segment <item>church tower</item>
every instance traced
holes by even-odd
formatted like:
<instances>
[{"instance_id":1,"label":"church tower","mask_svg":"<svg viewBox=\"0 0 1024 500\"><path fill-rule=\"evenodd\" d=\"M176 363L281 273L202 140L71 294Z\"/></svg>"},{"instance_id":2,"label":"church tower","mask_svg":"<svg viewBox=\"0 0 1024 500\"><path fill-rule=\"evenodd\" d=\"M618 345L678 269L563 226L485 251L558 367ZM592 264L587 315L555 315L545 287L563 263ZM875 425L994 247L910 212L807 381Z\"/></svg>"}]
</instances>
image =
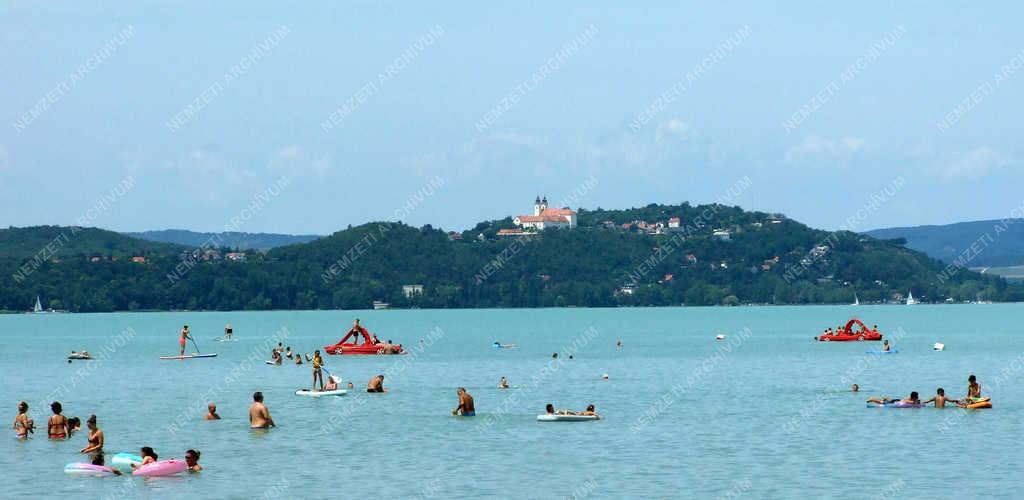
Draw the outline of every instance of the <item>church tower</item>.
<instances>
[{"instance_id":1,"label":"church tower","mask_svg":"<svg viewBox=\"0 0 1024 500\"><path fill-rule=\"evenodd\" d=\"M541 212L542 208L542 204L541 200L539 196L538 195L535 199L534 210L534 214L535 216L539 216Z\"/></svg>"}]
</instances>

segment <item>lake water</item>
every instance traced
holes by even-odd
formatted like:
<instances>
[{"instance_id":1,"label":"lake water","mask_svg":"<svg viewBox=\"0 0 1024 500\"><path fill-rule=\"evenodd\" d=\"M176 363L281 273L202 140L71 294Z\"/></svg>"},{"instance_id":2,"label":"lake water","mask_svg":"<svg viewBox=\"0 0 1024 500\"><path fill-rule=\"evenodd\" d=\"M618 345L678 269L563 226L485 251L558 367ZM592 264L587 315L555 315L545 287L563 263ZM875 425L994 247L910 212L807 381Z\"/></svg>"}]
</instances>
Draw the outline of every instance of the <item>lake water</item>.
<instances>
[{"instance_id":1,"label":"lake water","mask_svg":"<svg viewBox=\"0 0 1024 500\"><path fill-rule=\"evenodd\" d=\"M11 420L21 399L42 430L26 442L9 437L0 458L6 476L3 497L178 498L401 497L654 498L800 498L824 496L850 498L1021 497L1020 473L1024 359L1023 305L989 305L915 306L363 311L2 315L0 321L6 355L0 361L0 397ZM202 450L203 473L162 479L70 477L61 471L66 463L80 461L86 433L58 443L44 438L51 400L60 399L68 416L97 415L106 436L106 455L151 445L162 458L182 457L188 447ZM278 336L295 351L308 352L337 340L356 316L381 338L403 343L413 353L406 356L328 356L327 368L362 390L371 376L384 372L387 395L354 391L342 398L308 398L293 393L311 382L310 365L264 365ZM865 408L868 395L904 396L914 389L929 398L941 385L951 397L962 397L972 372L995 403L993 410ZM897 339L898 355L868 355L879 343L819 343L812 340L823 328L843 323L854 314ZM581 423L540 423L535 418L549 401L559 408L581 409L592 402L606 420ZM187 322L202 352L218 352L217 358L161 362L159 355L178 354L177 331ZM246 411L255 390L261 390L278 427L265 433L249 430ZM477 418L451 417L459 385L476 397ZM85 348L104 359L66 363L67 352ZM216 401L223 421L202 421L207 401ZM233 324L238 342L214 342L226 322ZM495 385L504 374L515 388L499 391ZM494 340L521 345L521 349L494 349ZM851 381L861 385L860 395L848 392ZM935 341L947 344L944 352L932 351Z\"/></svg>"}]
</instances>

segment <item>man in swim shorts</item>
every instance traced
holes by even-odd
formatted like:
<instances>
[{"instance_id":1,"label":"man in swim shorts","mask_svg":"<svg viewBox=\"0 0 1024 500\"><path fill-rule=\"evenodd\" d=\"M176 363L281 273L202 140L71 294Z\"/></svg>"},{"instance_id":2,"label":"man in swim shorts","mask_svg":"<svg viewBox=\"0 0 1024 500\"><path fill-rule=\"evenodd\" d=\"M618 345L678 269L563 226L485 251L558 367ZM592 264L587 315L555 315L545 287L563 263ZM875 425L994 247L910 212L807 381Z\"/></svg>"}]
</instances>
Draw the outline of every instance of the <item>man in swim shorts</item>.
<instances>
[{"instance_id":1,"label":"man in swim shorts","mask_svg":"<svg viewBox=\"0 0 1024 500\"><path fill-rule=\"evenodd\" d=\"M457 393L459 400L459 404L457 408L453 410L453 415L459 415L467 417L471 416L475 416L475 410L473 397L468 393L464 387L460 387L457 389Z\"/></svg>"},{"instance_id":2,"label":"man in swim shorts","mask_svg":"<svg viewBox=\"0 0 1024 500\"><path fill-rule=\"evenodd\" d=\"M186 340L191 338L189 334L189 329L188 325L184 325L181 331L180 342L180 356L184 356L185 348L186 344Z\"/></svg>"},{"instance_id":3,"label":"man in swim shorts","mask_svg":"<svg viewBox=\"0 0 1024 500\"><path fill-rule=\"evenodd\" d=\"M265 429L276 426L266 407L263 402L263 396L262 392L258 391L253 394L254 403L250 406L249 415L250 427L254 429Z\"/></svg>"},{"instance_id":4,"label":"man in swim shorts","mask_svg":"<svg viewBox=\"0 0 1024 500\"><path fill-rule=\"evenodd\" d=\"M383 386L384 375L380 374L370 379L368 383L367 390L368 393L382 393L387 391Z\"/></svg>"}]
</instances>

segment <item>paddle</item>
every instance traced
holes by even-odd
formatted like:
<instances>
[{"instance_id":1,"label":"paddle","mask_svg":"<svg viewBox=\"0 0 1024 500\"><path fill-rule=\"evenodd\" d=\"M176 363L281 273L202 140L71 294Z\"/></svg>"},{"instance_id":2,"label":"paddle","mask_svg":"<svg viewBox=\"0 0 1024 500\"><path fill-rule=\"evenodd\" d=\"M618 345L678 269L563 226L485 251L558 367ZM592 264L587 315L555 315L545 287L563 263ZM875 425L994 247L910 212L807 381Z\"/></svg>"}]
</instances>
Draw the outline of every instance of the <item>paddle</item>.
<instances>
[{"instance_id":1,"label":"paddle","mask_svg":"<svg viewBox=\"0 0 1024 500\"><path fill-rule=\"evenodd\" d=\"M200 353L201 353L193 338L190 336L187 337L192 341L193 345L196 349L197 354Z\"/></svg>"}]
</instances>

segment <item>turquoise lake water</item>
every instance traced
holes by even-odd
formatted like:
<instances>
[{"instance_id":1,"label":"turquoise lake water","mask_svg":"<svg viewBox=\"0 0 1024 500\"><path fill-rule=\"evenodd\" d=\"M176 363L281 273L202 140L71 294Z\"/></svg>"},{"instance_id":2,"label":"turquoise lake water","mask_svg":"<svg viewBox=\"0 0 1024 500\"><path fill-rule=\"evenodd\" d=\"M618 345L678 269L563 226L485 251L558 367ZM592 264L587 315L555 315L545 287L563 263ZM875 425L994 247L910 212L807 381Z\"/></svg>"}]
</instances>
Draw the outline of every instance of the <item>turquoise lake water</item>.
<instances>
[{"instance_id":1,"label":"turquoise lake water","mask_svg":"<svg viewBox=\"0 0 1024 500\"><path fill-rule=\"evenodd\" d=\"M11 422L22 399L42 430L29 440L8 439L0 458L5 473L4 497L77 496L85 498L507 497L528 498L804 498L808 497L881 498L1021 497L1020 471L1024 360L1024 305L993 305L492 310L456 310L0 315L6 356L0 359L0 396ZM63 465L83 460L84 432L67 441L47 441L44 426L52 399L62 401L67 416L96 414L106 435L106 455L151 445L162 458L182 457L188 447L201 450L204 473L161 479L68 477ZM305 398L293 393L311 382L310 365L264 365L278 336L295 351L308 352L337 340L357 316L378 337L404 343L410 356L328 356L327 368L358 388L342 398ZM863 402L870 395L904 396L914 389L929 398L941 385L951 397L962 397L972 372L993 399L993 410L868 409ZM854 314L896 340L897 355L865 355L880 343L820 343L812 340L823 328L843 323ZM559 408L581 409L592 402L606 420L581 423L540 423L535 418L549 401ZM178 353L177 332L187 322L202 352L218 352L216 359L161 361L158 356ZM249 430L246 410L258 389L279 426L265 433ZM477 418L452 418L457 386L465 386L476 400ZM386 375L387 395L359 392L378 372ZM84 348L103 359L66 363L67 353ZM207 401L217 402L223 421L202 421ZM234 326L238 342L214 342L227 322ZM500 391L495 385L504 374L515 388ZM519 344L521 349L494 349L493 341ZM854 381L863 388L858 395L847 390ZM934 342L945 342L946 351L933 351Z\"/></svg>"}]
</instances>

